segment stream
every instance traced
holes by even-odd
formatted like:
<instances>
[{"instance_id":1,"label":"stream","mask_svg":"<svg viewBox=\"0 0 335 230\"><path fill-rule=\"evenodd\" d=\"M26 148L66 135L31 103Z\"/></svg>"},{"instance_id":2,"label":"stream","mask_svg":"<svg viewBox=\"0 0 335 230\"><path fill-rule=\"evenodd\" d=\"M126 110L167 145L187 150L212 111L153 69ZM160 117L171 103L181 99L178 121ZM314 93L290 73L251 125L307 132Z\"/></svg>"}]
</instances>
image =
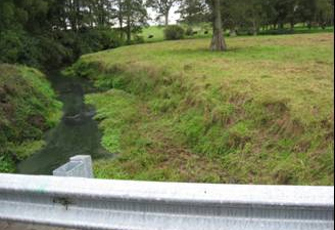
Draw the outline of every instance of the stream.
<instances>
[{"instance_id":1,"label":"stream","mask_svg":"<svg viewBox=\"0 0 335 230\"><path fill-rule=\"evenodd\" d=\"M51 175L53 170L68 162L70 157L77 155L91 155L93 159L111 156L100 144L101 134L99 131L97 122L92 119L95 114L95 111L93 107L85 105L84 100L84 89L91 88L89 83L82 79L74 78L69 78L62 76L59 72L50 75L49 78L53 88L57 93L63 104L63 117L61 121L57 126L46 133L44 139L46 142L46 146L41 150L27 159L21 162L17 166L17 173L23 174L42 175Z\"/></svg>"}]
</instances>

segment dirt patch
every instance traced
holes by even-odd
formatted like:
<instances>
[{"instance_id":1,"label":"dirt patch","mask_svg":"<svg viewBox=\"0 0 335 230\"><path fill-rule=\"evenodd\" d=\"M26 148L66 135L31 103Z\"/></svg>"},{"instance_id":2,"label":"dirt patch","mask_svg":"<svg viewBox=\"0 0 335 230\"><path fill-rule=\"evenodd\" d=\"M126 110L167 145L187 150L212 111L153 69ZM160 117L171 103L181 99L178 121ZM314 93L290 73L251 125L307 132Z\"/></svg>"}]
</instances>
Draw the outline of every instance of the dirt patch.
<instances>
[{"instance_id":1,"label":"dirt patch","mask_svg":"<svg viewBox=\"0 0 335 230\"><path fill-rule=\"evenodd\" d=\"M283 101L279 101L275 102L263 103L266 108L268 113L270 113L278 116L283 115L283 114L288 112L289 110L287 106L287 102Z\"/></svg>"}]
</instances>

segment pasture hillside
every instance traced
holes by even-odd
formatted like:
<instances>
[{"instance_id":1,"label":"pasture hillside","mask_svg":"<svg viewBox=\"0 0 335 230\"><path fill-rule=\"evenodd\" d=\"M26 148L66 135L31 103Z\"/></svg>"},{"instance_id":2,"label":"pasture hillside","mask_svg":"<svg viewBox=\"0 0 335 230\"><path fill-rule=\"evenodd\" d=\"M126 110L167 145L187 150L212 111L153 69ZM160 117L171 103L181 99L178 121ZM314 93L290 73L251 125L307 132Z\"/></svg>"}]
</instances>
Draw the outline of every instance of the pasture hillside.
<instances>
[{"instance_id":1,"label":"pasture hillside","mask_svg":"<svg viewBox=\"0 0 335 230\"><path fill-rule=\"evenodd\" d=\"M103 159L95 162L95 173L97 177L128 179L235 183L321 185L333 184L334 174L334 73L333 33L317 34L227 38L229 50L223 53L208 51L209 39L187 40L130 46L83 56L72 68L68 70L68 74L89 78L104 92L88 95L85 100L97 108L97 119L103 132L102 144L110 151L117 154L114 159Z\"/></svg>"}]
</instances>

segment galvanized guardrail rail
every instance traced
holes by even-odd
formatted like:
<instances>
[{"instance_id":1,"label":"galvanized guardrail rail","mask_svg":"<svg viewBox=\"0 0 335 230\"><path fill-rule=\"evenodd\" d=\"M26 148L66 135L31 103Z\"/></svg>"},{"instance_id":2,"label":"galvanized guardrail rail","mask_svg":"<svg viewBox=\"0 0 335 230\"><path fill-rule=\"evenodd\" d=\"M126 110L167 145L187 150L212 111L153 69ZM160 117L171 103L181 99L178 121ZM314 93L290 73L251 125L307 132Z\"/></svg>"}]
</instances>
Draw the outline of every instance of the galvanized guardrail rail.
<instances>
[{"instance_id":1,"label":"galvanized guardrail rail","mask_svg":"<svg viewBox=\"0 0 335 230\"><path fill-rule=\"evenodd\" d=\"M141 182L109 180L98 180L83 178L79 178L44 176L33 176L6 174L0 174L0 220L42 224L54 226L84 229L145 230L258 230L314 230L319 229L325 230L334 228L334 187L265 186L243 185L227 185Z\"/></svg>"}]
</instances>

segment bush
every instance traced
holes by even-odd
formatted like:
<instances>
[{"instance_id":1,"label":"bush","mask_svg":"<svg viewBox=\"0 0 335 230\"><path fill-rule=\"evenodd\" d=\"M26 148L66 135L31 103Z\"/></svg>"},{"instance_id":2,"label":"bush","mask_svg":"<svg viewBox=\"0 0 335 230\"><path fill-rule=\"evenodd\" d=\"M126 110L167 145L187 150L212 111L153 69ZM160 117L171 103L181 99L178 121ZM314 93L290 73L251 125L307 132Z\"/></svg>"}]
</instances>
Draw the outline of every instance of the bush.
<instances>
[{"instance_id":1,"label":"bush","mask_svg":"<svg viewBox=\"0 0 335 230\"><path fill-rule=\"evenodd\" d=\"M173 26L168 26L164 31L165 39L168 40L176 40L183 39L185 34L185 33L184 29L180 26L176 25L171 25Z\"/></svg>"},{"instance_id":2,"label":"bush","mask_svg":"<svg viewBox=\"0 0 335 230\"><path fill-rule=\"evenodd\" d=\"M31 66L35 66L39 67L39 63L40 53L39 49L38 40L34 38L29 36L28 34L21 30L9 30L5 31L0 31L0 62L9 63L23 63Z\"/></svg>"},{"instance_id":3,"label":"bush","mask_svg":"<svg viewBox=\"0 0 335 230\"><path fill-rule=\"evenodd\" d=\"M134 39L133 42L136 44L141 44L145 43L145 41L143 37L144 36L140 36L136 35L135 37L134 35Z\"/></svg>"},{"instance_id":4,"label":"bush","mask_svg":"<svg viewBox=\"0 0 335 230\"><path fill-rule=\"evenodd\" d=\"M194 32L192 28L193 27L188 27L190 28L187 28L186 32L186 36L193 36L193 32Z\"/></svg>"},{"instance_id":5,"label":"bush","mask_svg":"<svg viewBox=\"0 0 335 230\"><path fill-rule=\"evenodd\" d=\"M38 59L39 64L46 68L46 67L50 69L55 68L55 69L61 66L66 63L68 63L75 60L74 57L72 48L68 47L64 45L57 39L47 35L43 35L45 36L39 36L38 38L40 51L39 49L40 54L39 61Z\"/></svg>"},{"instance_id":6,"label":"bush","mask_svg":"<svg viewBox=\"0 0 335 230\"><path fill-rule=\"evenodd\" d=\"M119 32L113 29L100 28L90 29L86 28L81 30L77 33L70 31L54 31L51 33L45 33L42 35L31 35L20 29L12 30L0 31L0 63L8 63L12 64L17 63L39 68L40 69L46 68L53 69L58 68L65 64L73 62L80 56L84 54L118 47L124 44L124 42L119 33Z\"/></svg>"},{"instance_id":7,"label":"bush","mask_svg":"<svg viewBox=\"0 0 335 230\"><path fill-rule=\"evenodd\" d=\"M82 29L78 35L76 35L76 54L76 58L84 54L89 53L115 48L120 46L124 44L124 41L120 38L120 34L115 30L110 29L106 28L97 28L95 29Z\"/></svg>"}]
</instances>

